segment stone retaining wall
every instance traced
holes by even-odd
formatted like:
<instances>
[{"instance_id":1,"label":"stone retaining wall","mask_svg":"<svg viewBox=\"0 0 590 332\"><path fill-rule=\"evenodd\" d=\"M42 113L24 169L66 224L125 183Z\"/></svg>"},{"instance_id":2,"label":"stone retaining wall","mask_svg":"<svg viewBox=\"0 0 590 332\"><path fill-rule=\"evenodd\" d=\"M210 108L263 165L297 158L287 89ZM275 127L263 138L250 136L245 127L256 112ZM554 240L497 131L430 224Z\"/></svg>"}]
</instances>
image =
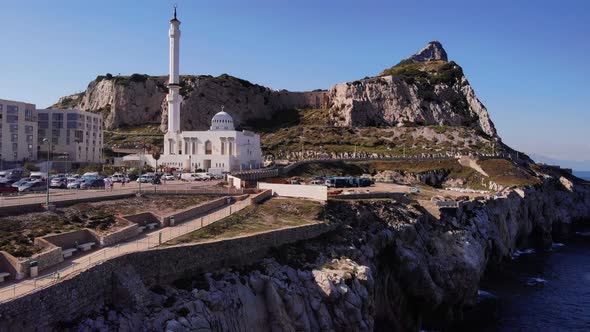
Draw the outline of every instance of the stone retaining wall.
<instances>
[{"instance_id":1,"label":"stone retaining wall","mask_svg":"<svg viewBox=\"0 0 590 332\"><path fill-rule=\"evenodd\" d=\"M199 205L195 207L187 208L187 209L176 212L169 216L163 217L163 226L170 226L170 217L173 216L175 217L175 223L177 224L184 221L196 218L196 217L206 213L211 210L219 208L231 202L231 197L222 197Z\"/></svg>"},{"instance_id":2,"label":"stone retaining wall","mask_svg":"<svg viewBox=\"0 0 590 332\"><path fill-rule=\"evenodd\" d=\"M89 229L83 229L75 231L69 232L44 236L40 238L35 238L35 244L40 243L41 245L40 239L48 242L55 246L60 247L65 249L74 248L76 244L81 244L89 242L95 242L97 247L100 243L100 236L93 231Z\"/></svg>"},{"instance_id":3,"label":"stone retaining wall","mask_svg":"<svg viewBox=\"0 0 590 332\"><path fill-rule=\"evenodd\" d=\"M131 253L111 259L106 263L99 264L74 276L69 276L63 281L25 296L0 304L0 331L54 330L57 323L72 321L96 312L106 303L111 303L115 300L124 301L115 289L120 271L133 271L147 287L170 282L184 277L229 266L239 267L253 262L265 256L271 248L303 240L311 239L333 230L341 224L312 224L231 239L198 244L191 244Z\"/></svg>"},{"instance_id":4,"label":"stone retaining wall","mask_svg":"<svg viewBox=\"0 0 590 332\"><path fill-rule=\"evenodd\" d=\"M141 213L132 215L124 216L123 219L125 219L140 226L145 226L146 224L153 223L161 223L160 217L155 215L151 212L145 212Z\"/></svg>"},{"instance_id":5,"label":"stone retaining wall","mask_svg":"<svg viewBox=\"0 0 590 332\"><path fill-rule=\"evenodd\" d=\"M5 272L10 273L10 277L5 277L5 280L11 280L18 279L17 275L22 272L20 270L20 262L15 257L4 251L0 251L0 272Z\"/></svg>"},{"instance_id":6,"label":"stone retaining wall","mask_svg":"<svg viewBox=\"0 0 590 332\"><path fill-rule=\"evenodd\" d=\"M272 190L263 190L263 191L259 193L254 195L251 197L251 201L256 204L259 204L267 199L271 198L272 196Z\"/></svg>"},{"instance_id":7,"label":"stone retaining wall","mask_svg":"<svg viewBox=\"0 0 590 332\"><path fill-rule=\"evenodd\" d=\"M111 246L128 239L137 236L140 232L139 227L137 223L132 223L132 224L116 231L112 233L101 236L101 246Z\"/></svg>"}]
</instances>

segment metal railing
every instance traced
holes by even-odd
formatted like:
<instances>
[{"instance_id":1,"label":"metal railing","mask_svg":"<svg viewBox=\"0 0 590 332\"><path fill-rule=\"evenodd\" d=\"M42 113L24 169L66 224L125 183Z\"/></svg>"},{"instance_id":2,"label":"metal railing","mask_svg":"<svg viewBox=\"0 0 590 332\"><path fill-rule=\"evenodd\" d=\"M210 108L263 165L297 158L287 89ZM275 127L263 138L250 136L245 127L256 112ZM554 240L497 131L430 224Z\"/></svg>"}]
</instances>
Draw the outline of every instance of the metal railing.
<instances>
[{"instance_id":1,"label":"metal railing","mask_svg":"<svg viewBox=\"0 0 590 332\"><path fill-rule=\"evenodd\" d=\"M140 188L136 183L122 186L119 182L112 188L65 189L50 189L50 203L73 201L96 198L107 198L140 193L145 194L176 194L180 195L187 194L234 195L243 193L243 189L228 188L213 186L207 186L207 182L199 186L195 183L169 183L160 185L142 184ZM17 192L0 194L0 208L7 207L14 207L24 205L45 204L47 198L46 191L30 192L25 193Z\"/></svg>"},{"instance_id":2,"label":"metal railing","mask_svg":"<svg viewBox=\"0 0 590 332\"><path fill-rule=\"evenodd\" d=\"M0 288L0 303L9 301L15 298L29 294L35 291L49 287L57 283L62 279L66 277L71 277L98 264L106 261L110 259L134 252L147 250L178 237L189 233L211 224L247 207L251 204L251 200L248 196L246 199L224 207L201 217L195 218L177 225L160 229L147 234L136 240L120 243L116 245L100 249L87 255L83 255L68 262L68 265L50 274L17 282L12 285Z\"/></svg>"}]
</instances>

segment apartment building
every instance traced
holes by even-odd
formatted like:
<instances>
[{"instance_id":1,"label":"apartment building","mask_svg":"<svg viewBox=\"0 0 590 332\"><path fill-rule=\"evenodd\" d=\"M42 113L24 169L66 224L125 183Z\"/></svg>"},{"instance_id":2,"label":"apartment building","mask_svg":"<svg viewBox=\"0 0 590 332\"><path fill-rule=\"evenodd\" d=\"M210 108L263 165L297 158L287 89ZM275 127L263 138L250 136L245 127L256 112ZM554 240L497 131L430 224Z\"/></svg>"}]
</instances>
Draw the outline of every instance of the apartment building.
<instances>
[{"instance_id":1,"label":"apartment building","mask_svg":"<svg viewBox=\"0 0 590 332\"><path fill-rule=\"evenodd\" d=\"M30 160L37 160L37 154L36 143L37 141L37 130L38 128L36 114L36 108L34 104L16 101L0 99L0 159L3 161L16 161L20 162Z\"/></svg>"},{"instance_id":2,"label":"apartment building","mask_svg":"<svg viewBox=\"0 0 590 332\"><path fill-rule=\"evenodd\" d=\"M50 147L54 162L60 158L67 162L81 165L91 163L102 163L103 136L102 129L102 119L101 115L79 110L71 109L67 110L55 109L37 109L38 125L38 150L45 155Z\"/></svg>"}]
</instances>

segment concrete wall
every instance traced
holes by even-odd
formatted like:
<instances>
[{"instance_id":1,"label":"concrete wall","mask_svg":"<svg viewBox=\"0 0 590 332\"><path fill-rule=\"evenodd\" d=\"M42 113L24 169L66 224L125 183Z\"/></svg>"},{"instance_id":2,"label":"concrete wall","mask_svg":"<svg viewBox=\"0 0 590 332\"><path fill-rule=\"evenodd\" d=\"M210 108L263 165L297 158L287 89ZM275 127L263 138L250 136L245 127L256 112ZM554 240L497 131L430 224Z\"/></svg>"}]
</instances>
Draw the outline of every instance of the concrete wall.
<instances>
[{"instance_id":1,"label":"concrete wall","mask_svg":"<svg viewBox=\"0 0 590 332\"><path fill-rule=\"evenodd\" d=\"M327 195L328 191L326 186L312 185L303 185L281 184L277 184L258 182L258 189L269 189L273 191L273 195L289 197L304 198L308 198L320 200L324 201L327 200Z\"/></svg>"},{"instance_id":2,"label":"concrete wall","mask_svg":"<svg viewBox=\"0 0 590 332\"><path fill-rule=\"evenodd\" d=\"M160 217L159 217L154 214L150 212L145 212L141 213L122 217L130 222L137 224L140 226L145 226L146 224L153 223L161 223Z\"/></svg>"},{"instance_id":3,"label":"concrete wall","mask_svg":"<svg viewBox=\"0 0 590 332\"><path fill-rule=\"evenodd\" d=\"M233 266L237 267L250 264L265 256L271 248L317 237L340 226L339 224L312 224L242 237L206 243L153 249L124 255L111 259L108 264L99 264L79 274L46 288L8 302L0 304L0 331L56 330L56 323L72 321L96 312L105 304L117 300L121 301L121 294L117 294L115 289L120 271L132 271L148 287L171 282L178 279L207 271L213 271L220 268Z\"/></svg>"},{"instance_id":4,"label":"concrete wall","mask_svg":"<svg viewBox=\"0 0 590 332\"><path fill-rule=\"evenodd\" d=\"M134 223L128 226L118 230L112 233L101 236L101 246L109 246L114 245L118 243L133 237L137 236L140 232L138 224Z\"/></svg>"},{"instance_id":5,"label":"concrete wall","mask_svg":"<svg viewBox=\"0 0 590 332\"><path fill-rule=\"evenodd\" d=\"M229 175L227 177L228 184L233 187L237 189L240 189L242 185L241 183L241 179L237 177Z\"/></svg>"},{"instance_id":6,"label":"concrete wall","mask_svg":"<svg viewBox=\"0 0 590 332\"><path fill-rule=\"evenodd\" d=\"M261 192L256 194L251 197L251 201L256 204L257 204L261 203L267 199L272 197L272 190L264 190Z\"/></svg>"},{"instance_id":7,"label":"concrete wall","mask_svg":"<svg viewBox=\"0 0 590 332\"><path fill-rule=\"evenodd\" d=\"M163 226L169 226L169 221L171 216L175 216L175 223L179 223L188 220L193 219L206 213L211 210L219 208L225 205L229 202L231 202L231 197L223 197L199 205L195 207L187 208L187 209L176 212L169 216L163 218Z\"/></svg>"},{"instance_id":8,"label":"concrete wall","mask_svg":"<svg viewBox=\"0 0 590 332\"><path fill-rule=\"evenodd\" d=\"M12 280L16 279L17 275L20 271L20 262L15 257L4 251L0 251L0 272L5 272L10 273L10 276L5 278L5 280Z\"/></svg>"},{"instance_id":9,"label":"concrete wall","mask_svg":"<svg viewBox=\"0 0 590 332\"><path fill-rule=\"evenodd\" d=\"M76 243L81 244L89 242L95 242L97 247L100 242L100 236L96 234L96 233L89 229L80 230L64 233L44 236L40 238L35 239L36 245L40 239L48 242L55 246L60 247L64 249L74 248Z\"/></svg>"}]
</instances>

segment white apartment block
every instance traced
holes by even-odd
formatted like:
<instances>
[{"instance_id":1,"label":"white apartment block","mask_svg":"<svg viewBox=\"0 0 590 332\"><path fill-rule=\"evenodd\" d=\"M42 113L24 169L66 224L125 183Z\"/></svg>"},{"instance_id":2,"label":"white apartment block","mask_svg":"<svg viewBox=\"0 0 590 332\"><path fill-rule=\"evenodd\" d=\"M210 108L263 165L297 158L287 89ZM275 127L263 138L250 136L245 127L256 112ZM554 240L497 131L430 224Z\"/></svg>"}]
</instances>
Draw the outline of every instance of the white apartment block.
<instances>
[{"instance_id":1,"label":"white apartment block","mask_svg":"<svg viewBox=\"0 0 590 332\"><path fill-rule=\"evenodd\" d=\"M37 109L38 125L38 150L46 153L50 147L53 159L60 158L68 162L82 164L102 162L103 136L102 127L102 115L74 109L63 110L61 109Z\"/></svg>"},{"instance_id":2,"label":"white apartment block","mask_svg":"<svg viewBox=\"0 0 590 332\"><path fill-rule=\"evenodd\" d=\"M34 104L0 99L0 159L7 161L16 161L20 162L37 159L37 149L36 145L37 139L37 127L36 108Z\"/></svg>"}]
</instances>

